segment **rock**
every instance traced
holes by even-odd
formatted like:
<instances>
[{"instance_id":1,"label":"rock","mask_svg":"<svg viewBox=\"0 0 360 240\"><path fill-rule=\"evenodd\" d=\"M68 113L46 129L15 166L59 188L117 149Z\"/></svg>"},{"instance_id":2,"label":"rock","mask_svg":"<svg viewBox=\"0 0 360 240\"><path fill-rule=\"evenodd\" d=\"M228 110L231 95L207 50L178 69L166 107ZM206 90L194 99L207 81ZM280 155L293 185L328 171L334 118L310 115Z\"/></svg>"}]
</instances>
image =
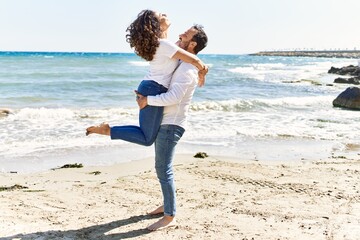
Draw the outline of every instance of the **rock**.
<instances>
[{"instance_id":1,"label":"rock","mask_svg":"<svg viewBox=\"0 0 360 240\"><path fill-rule=\"evenodd\" d=\"M334 81L334 83L343 83L347 84L348 83L348 79L347 78L343 78L339 77L340 78L336 78Z\"/></svg>"},{"instance_id":2,"label":"rock","mask_svg":"<svg viewBox=\"0 0 360 240\"><path fill-rule=\"evenodd\" d=\"M331 67L328 71L329 74L337 74L337 73L340 69L341 68Z\"/></svg>"},{"instance_id":3,"label":"rock","mask_svg":"<svg viewBox=\"0 0 360 240\"><path fill-rule=\"evenodd\" d=\"M10 191L22 189L28 189L28 187L16 184L15 185L8 187L0 187L0 191Z\"/></svg>"},{"instance_id":4,"label":"rock","mask_svg":"<svg viewBox=\"0 0 360 240\"><path fill-rule=\"evenodd\" d=\"M345 67L339 68L331 67L329 71L328 69L328 73L342 75L359 76L360 78L360 67L358 66L356 66L350 65Z\"/></svg>"},{"instance_id":5,"label":"rock","mask_svg":"<svg viewBox=\"0 0 360 240\"><path fill-rule=\"evenodd\" d=\"M208 154L204 152L199 152L197 153L192 157L197 158L204 158L208 157Z\"/></svg>"},{"instance_id":6,"label":"rock","mask_svg":"<svg viewBox=\"0 0 360 240\"><path fill-rule=\"evenodd\" d=\"M359 85L360 83L360 77L343 78L342 78L340 77L341 78L336 78L334 81L334 83L339 83L350 84Z\"/></svg>"},{"instance_id":7,"label":"rock","mask_svg":"<svg viewBox=\"0 0 360 240\"><path fill-rule=\"evenodd\" d=\"M0 107L0 116L6 116L10 114L12 112L8 109L1 109Z\"/></svg>"},{"instance_id":8,"label":"rock","mask_svg":"<svg viewBox=\"0 0 360 240\"><path fill-rule=\"evenodd\" d=\"M335 107L339 107L357 110L360 110L360 88L356 87L349 87L338 96L333 102L333 106Z\"/></svg>"},{"instance_id":9,"label":"rock","mask_svg":"<svg viewBox=\"0 0 360 240\"><path fill-rule=\"evenodd\" d=\"M83 164L79 163L81 164L76 163L74 164L66 164L59 168L82 168L83 166Z\"/></svg>"},{"instance_id":10,"label":"rock","mask_svg":"<svg viewBox=\"0 0 360 240\"><path fill-rule=\"evenodd\" d=\"M77 164L79 163L74 163L76 164L66 164L60 167L56 168L52 168L51 170L54 170L68 168L83 168L83 164L81 163Z\"/></svg>"},{"instance_id":11,"label":"rock","mask_svg":"<svg viewBox=\"0 0 360 240\"><path fill-rule=\"evenodd\" d=\"M350 78L336 78L334 81L334 83L338 83L351 84L359 85L360 83L360 67L358 66L356 66L350 65L345 67L339 68L331 67L329 71L328 69L328 73L341 75L354 76Z\"/></svg>"}]
</instances>

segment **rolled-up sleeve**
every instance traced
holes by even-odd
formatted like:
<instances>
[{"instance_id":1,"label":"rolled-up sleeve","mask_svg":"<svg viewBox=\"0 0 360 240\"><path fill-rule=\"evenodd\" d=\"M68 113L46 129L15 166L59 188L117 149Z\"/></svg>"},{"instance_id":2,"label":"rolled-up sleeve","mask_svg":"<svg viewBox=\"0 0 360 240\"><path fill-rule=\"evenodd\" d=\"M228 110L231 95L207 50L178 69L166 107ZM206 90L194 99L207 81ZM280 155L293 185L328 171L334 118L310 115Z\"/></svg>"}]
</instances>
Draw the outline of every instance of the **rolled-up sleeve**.
<instances>
[{"instance_id":1,"label":"rolled-up sleeve","mask_svg":"<svg viewBox=\"0 0 360 240\"><path fill-rule=\"evenodd\" d=\"M187 72L183 72L183 73L175 78L173 78L168 91L165 93L160 94L155 96L147 96L147 99L148 105L155 106L165 106L174 105L180 103L180 102L184 96L188 88L191 84L193 80L191 73Z\"/></svg>"}]
</instances>

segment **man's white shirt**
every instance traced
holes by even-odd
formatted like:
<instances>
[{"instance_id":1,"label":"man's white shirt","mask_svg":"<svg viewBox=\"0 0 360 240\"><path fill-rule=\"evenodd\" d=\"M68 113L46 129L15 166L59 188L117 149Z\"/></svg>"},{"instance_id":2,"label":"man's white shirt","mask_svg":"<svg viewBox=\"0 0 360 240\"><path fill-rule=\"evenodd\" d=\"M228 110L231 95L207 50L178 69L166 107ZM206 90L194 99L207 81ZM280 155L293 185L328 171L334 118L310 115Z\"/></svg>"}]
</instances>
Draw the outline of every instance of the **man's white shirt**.
<instances>
[{"instance_id":1,"label":"man's white shirt","mask_svg":"<svg viewBox=\"0 0 360 240\"><path fill-rule=\"evenodd\" d=\"M195 90L198 82L198 72L197 68L192 65L188 63L182 62L173 74L168 91L162 94L154 96L147 96L148 105L155 106L164 106L164 112L163 116L162 125L166 124L177 125L185 128L186 124L186 120L190 104Z\"/></svg>"}]
</instances>

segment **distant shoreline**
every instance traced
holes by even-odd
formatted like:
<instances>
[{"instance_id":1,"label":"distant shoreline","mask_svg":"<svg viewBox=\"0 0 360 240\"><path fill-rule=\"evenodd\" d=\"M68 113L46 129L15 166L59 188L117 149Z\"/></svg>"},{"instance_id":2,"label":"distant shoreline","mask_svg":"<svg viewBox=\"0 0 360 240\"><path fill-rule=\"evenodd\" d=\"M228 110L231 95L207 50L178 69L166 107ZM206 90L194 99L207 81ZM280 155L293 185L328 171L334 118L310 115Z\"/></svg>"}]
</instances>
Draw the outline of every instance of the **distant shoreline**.
<instances>
[{"instance_id":1,"label":"distant shoreline","mask_svg":"<svg viewBox=\"0 0 360 240\"><path fill-rule=\"evenodd\" d=\"M314 57L335 58L360 58L360 51L358 50L345 50L341 51L262 51L257 53L249 54L251 56L280 56L299 57Z\"/></svg>"}]
</instances>

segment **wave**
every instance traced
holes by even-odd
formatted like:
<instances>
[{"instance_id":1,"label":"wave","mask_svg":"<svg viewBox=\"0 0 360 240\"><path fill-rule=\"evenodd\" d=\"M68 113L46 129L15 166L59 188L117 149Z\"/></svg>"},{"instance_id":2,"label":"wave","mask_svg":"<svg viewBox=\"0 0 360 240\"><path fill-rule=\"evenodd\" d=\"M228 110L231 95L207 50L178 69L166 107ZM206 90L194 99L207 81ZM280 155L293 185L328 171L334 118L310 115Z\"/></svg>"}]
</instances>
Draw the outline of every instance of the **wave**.
<instances>
[{"instance_id":1,"label":"wave","mask_svg":"<svg viewBox=\"0 0 360 240\"><path fill-rule=\"evenodd\" d=\"M332 106L333 96L314 96L312 97L286 97L274 99L253 99L249 100L243 99L230 100L218 101L212 101L198 102L191 104L190 109L192 111L211 111L234 112L240 112L260 110L264 110L272 108L299 108L303 107L318 108L325 106Z\"/></svg>"},{"instance_id":2,"label":"wave","mask_svg":"<svg viewBox=\"0 0 360 240\"><path fill-rule=\"evenodd\" d=\"M143 67L146 66L146 67L149 66L149 63L145 61L129 61L129 62L131 65Z\"/></svg>"},{"instance_id":3,"label":"wave","mask_svg":"<svg viewBox=\"0 0 360 240\"><path fill-rule=\"evenodd\" d=\"M275 98L237 99L217 101L212 100L202 101L193 101L189 108L190 112L218 112L229 113L252 112L257 111L261 112L273 109L278 111L285 110L305 109L314 110L332 108L332 102L335 97L330 95L326 96L287 97ZM30 108L28 107L12 110L12 114L7 117L8 121L49 121L68 120L79 121L79 119L102 119L106 121L126 121L126 117L130 117L132 121L137 119L138 111L137 106L133 105L130 107L113 107L109 108L102 106L95 108L82 108L50 107L34 107ZM49 102L52 99L40 97L21 97L22 101L37 103ZM57 99L53 97L52 98L55 102ZM19 101L19 97L15 100Z\"/></svg>"},{"instance_id":4,"label":"wave","mask_svg":"<svg viewBox=\"0 0 360 240\"><path fill-rule=\"evenodd\" d=\"M107 122L113 125L123 125L128 124L133 125L137 125L138 117L138 109L117 108L107 109L80 109L58 108L23 108L16 110L12 110L8 116L0 118L0 129L4 129L0 133L0 155L10 157L20 156L37 158L41 154L45 154L50 151L56 154L60 154L80 147L108 145L110 143L99 136L87 139L85 135L85 129L90 126L97 125L103 122ZM121 141L119 144L125 144Z\"/></svg>"},{"instance_id":5,"label":"wave","mask_svg":"<svg viewBox=\"0 0 360 240\"><path fill-rule=\"evenodd\" d=\"M246 64L233 68L227 70L232 73L239 74L245 77L262 81L278 82L285 81L293 80L310 79L318 79L322 74L326 74L328 70L334 64L329 61L323 61L321 62L304 63L295 65L290 62L286 64L282 63L268 63L250 64Z\"/></svg>"},{"instance_id":6,"label":"wave","mask_svg":"<svg viewBox=\"0 0 360 240\"><path fill-rule=\"evenodd\" d=\"M335 98L332 96L308 96L304 97L286 97L274 99L266 99L256 100L261 102L266 105L270 106L291 107L317 107L315 108L326 106L332 106L332 102Z\"/></svg>"},{"instance_id":7,"label":"wave","mask_svg":"<svg viewBox=\"0 0 360 240\"><path fill-rule=\"evenodd\" d=\"M202 111L212 111L233 112L239 112L249 110L253 108L254 106L254 101L248 100L226 100L224 101L212 101L200 102L191 104L190 109L192 111L197 111L195 112Z\"/></svg>"},{"instance_id":8,"label":"wave","mask_svg":"<svg viewBox=\"0 0 360 240\"><path fill-rule=\"evenodd\" d=\"M194 144L204 143L215 146L220 145L226 148L236 145L245 138L262 139L321 139L341 141L355 141L359 139L357 134L359 130L357 113L352 111L341 111L331 107L332 96L315 97L288 97L273 99L237 99L222 101L212 101L194 102L191 106L188 120L187 133L182 142ZM85 137L85 131L86 127L106 122L113 126L127 124L138 125L138 108L102 108L92 109L82 108L78 109L66 108L26 108L15 110L9 116L0 118L0 155L4 158L20 157L36 159L40 156L49 154L63 156L69 151L76 151L80 149L93 149L111 145L125 147L125 141L111 141L103 136L97 136Z\"/></svg>"},{"instance_id":9,"label":"wave","mask_svg":"<svg viewBox=\"0 0 360 240\"><path fill-rule=\"evenodd\" d=\"M92 118L107 118L111 119L115 116L133 116L137 115L137 108L121 108L99 109L81 109L59 108L46 108L43 107L39 108L24 108L16 110L12 110L10 115L5 119L8 121L28 121L35 120L39 121L48 120L70 120Z\"/></svg>"}]
</instances>

